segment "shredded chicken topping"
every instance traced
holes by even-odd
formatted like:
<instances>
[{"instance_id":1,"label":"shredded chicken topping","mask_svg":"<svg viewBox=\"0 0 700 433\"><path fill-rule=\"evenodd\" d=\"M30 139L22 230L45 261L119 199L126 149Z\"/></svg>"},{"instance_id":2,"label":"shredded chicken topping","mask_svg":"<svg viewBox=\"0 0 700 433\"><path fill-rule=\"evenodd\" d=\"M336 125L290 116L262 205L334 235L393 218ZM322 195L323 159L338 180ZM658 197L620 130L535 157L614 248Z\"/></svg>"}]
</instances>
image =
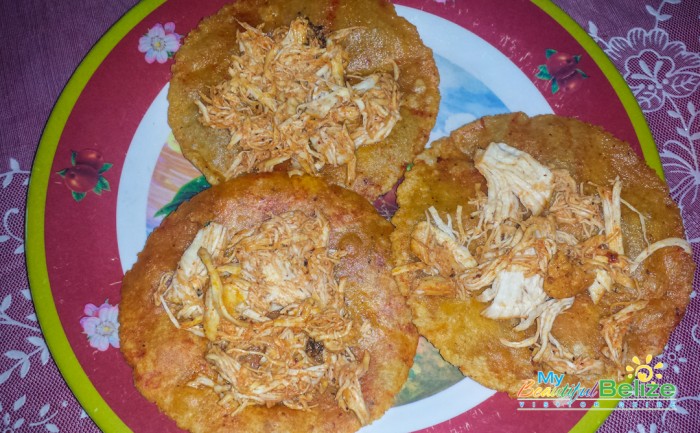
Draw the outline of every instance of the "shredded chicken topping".
<instances>
[{"instance_id":1,"label":"shredded chicken topping","mask_svg":"<svg viewBox=\"0 0 700 433\"><path fill-rule=\"evenodd\" d=\"M689 245L684 239L670 238L648 244L644 216L621 197L622 183L618 178L609 186L592 185L588 194L584 184L578 185L567 170L548 168L526 153L502 143L491 143L486 149L475 154L475 165L488 182L488 196L477 192L477 198L469 204L477 208L470 216L478 222L468 230L463 227L462 207L458 205L454 221L448 213L446 223L433 206L428 210L425 221L416 225L411 236L411 250L420 261L394 268L394 274L418 270L428 274L416 284L415 292L430 296L456 296L463 299L475 295L477 301L489 304L481 315L496 320L520 319L514 330L523 332L536 323L535 335L518 342L500 341L507 347L530 347L533 351L532 361L548 364L552 369L570 374L600 374L604 367L603 359L593 359L564 347L551 332L556 317L571 307L579 290L586 290L595 304L615 287L638 295L638 276L633 275L637 267L657 250L668 247L679 247L689 254ZM625 336L635 314L644 309L648 302L638 300L627 304L616 313L601 320L601 331L607 346L602 351L603 355L619 366L624 360ZM638 215L647 247L634 260L625 255L621 227L621 208L623 204ZM442 290L439 282L451 278L457 291ZM587 286L575 287L582 280Z\"/></svg>"},{"instance_id":2,"label":"shredded chicken topping","mask_svg":"<svg viewBox=\"0 0 700 433\"><path fill-rule=\"evenodd\" d=\"M330 224L320 212L310 217L300 212L290 212L275 216L256 227L234 232L214 222L201 229L183 255L175 271L163 275L154 301L163 308L175 326L208 340L206 358L215 373L211 375L200 375L191 382L190 386L212 388L220 397L220 403L231 408L234 416L250 405L284 405L293 409L308 410L320 393L330 389L342 409L353 411L363 425L370 420L359 381L369 367L370 355L354 346L360 334L345 307L345 280L334 277L334 269L345 253L329 249Z\"/></svg>"},{"instance_id":3,"label":"shredded chicken topping","mask_svg":"<svg viewBox=\"0 0 700 433\"><path fill-rule=\"evenodd\" d=\"M339 42L356 30L350 27L325 36L306 19L297 18L288 27L281 27L268 34L241 22L245 30L237 35L241 53L233 56L229 71L230 79L210 89L209 94L201 94L197 103L201 116L200 121L207 126L230 130L231 136L228 148L235 156L226 174L227 178L250 172L266 172L289 160L293 169L315 174L327 164L334 166L347 165L347 181L350 185L355 177L356 161L355 152L360 146L376 143L386 138L401 117L399 111L398 68L393 61L389 72L379 72L366 76L351 76L346 74L348 54Z\"/></svg>"}]
</instances>

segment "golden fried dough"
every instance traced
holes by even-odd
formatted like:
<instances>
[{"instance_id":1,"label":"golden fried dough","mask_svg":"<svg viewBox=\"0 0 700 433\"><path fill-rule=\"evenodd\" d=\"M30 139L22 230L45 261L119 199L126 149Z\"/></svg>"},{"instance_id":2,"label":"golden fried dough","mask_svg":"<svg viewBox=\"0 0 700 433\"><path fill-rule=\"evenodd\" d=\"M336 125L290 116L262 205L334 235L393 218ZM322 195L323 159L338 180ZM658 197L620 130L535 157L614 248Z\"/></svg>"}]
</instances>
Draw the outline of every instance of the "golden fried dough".
<instances>
[{"instance_id":1,"label":"golden fried dough","mask_svg":"<svg viewBox=\"0 0 700 433\"><path fill-rule=\"evenodd\" d=\"M196 30L191 32L176 55L168 97L169 103L168 119L173 132L183 151L183 155L202 172L210 183L215 184L224 180L234 158L227 147L231 139L230 130L207 127L200 122L200 113L195 101L212 87L228 79L228 70L232 55L238 51L237 32L244 30L237 22L243 22L255 27L262 25L263 31L269 32L282 26L289 26L291 21L298 16L307 17L313 24L322 26L326 33L348 28L357 28L341 42L349 56L347 75L365 75L389 68L395 61L399 74L398 85L401 96L400 119L388 137L378 143L362 145L356 152L356 177L350 185L345 185L348 171L344 165L325 165L319 174L329 182L348 187L371 201L388 191L401 176L406 165L423 149L436 118L439 102L438 73L431 51L422 42L414 26L397 16L392 4L384 0L334 1L326 0L310 2L301 0L287 1L275 0L262 3L251 0L242 0L226 6L216 14L202 21ZM290 168L289 163L279 165L274 169L285 170Z\"/></svg>"},{"instance_id":2,"label":"golden fried dough","mask_svg":"<svg viewBox=\"0 0 700 433\"><path fill-rule=\"evenodd\" d=\"M406 378L413 361L417 343L417 333L411 322L410 311L391 276L390 235L392 227L358 194L310 176L289 176L284 172L244 176L216 185L183 204L151 234L136 263L124 277L120 310L120 334L122 351L127 361L133 368L135 385L144 396L155 403L182 428L194 432L265 431L352 432L361 427L354 412L341 410L330 387L316 397L308 411L291 409L279 404L269 407L255 405L246 407L233 417L232 410L219 404L219 396L211 388L187 386L198 376L214 377L212 366L204 357L208 342L205 338L175 327L162 307L153 300L160 285L162 276L176 269L183 254L201 229L219 224L234 232L256 227L273 216L295 211L310 216L322 213L330 228L328 246L332 251L342 251L343 256L334 267L335 277L344 281L345 310L359 336L351 349L356 353L369 353L369 367L359 380L370 422L380 417L393 403ZM320 346L312 341L311 353L317 357Z\"/></svg>"}]
</instances>

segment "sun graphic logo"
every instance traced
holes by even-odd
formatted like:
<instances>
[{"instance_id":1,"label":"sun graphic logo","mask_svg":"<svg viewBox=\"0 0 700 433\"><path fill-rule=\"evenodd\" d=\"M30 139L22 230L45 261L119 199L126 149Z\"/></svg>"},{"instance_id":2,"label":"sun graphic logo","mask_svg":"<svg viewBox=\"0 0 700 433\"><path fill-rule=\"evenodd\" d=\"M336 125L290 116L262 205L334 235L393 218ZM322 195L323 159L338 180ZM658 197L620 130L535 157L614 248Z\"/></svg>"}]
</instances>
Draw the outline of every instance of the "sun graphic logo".
<instances>
[{"instance_id":1,"label":"sun graphic logo","mask_svg":"<svg viewBox=\"0 0 700 433\"><path fill-rule=\"evenodd\" d=\"M652 367L648 364L652 361L652 355L647 355L644 364L642 364L637 356L633 356L632 360L636 367L629 365L626 366L626 370L629 374L626 376L631 379L635 377L642 383L646 383L650 381L653 385L656 382L651 379L662 379L662 374L655 371L655 370L659 370L664 368L663 362L659 362Z\"/></svg>"},{"instance_id":2,"label":"sun graphic logo","mask_svg":"<svg viewBox=\"0 0 700 433\"><path fill-rule=\"evenodd\" d=\"M662 373L655 371L661 369L665 366L662 362L658 362L652 367L650 364L652 359L652 355L647 355L643 364L636 355L632 359L634 365L626 365L627 378L632 379L631 383L618 383L614 380L610 379L603 379L599 380L599 394L601 398L628 398L651 400L658 399L656 406L658 408L662 407L660 402L672 400L678 394L678 389L675 384L669 383L658 384L652 379L663 379Z\"/></svg>"}]
</instances>

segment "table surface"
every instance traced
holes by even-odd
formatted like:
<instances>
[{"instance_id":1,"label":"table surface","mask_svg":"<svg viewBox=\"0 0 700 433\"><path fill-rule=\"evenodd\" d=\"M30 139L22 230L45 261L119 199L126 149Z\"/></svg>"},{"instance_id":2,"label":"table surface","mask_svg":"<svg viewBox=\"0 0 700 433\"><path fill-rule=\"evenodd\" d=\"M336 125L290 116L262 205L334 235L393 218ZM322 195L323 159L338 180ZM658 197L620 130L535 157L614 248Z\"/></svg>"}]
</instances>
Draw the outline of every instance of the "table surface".
<instances>
[{"instance_id":1,"label":"table surface","mask_svg":"<svg viewBox=\"0 0 700 433\"><path fill-rule=\"evenodd\" d=\"M24 254L24 221L28 180L33 159L43 127L60 92L83 57L106 30L135 4L136 0L74 0L57 2L26 0L0 2L0 94L3 102L0 106L0 289L0 425L1 432L39 431L94 432L100 431L82 409L60 375L45 345L30 297ZM555 0L557 4L568 13L592 36L611 58L634 92L653 133L672 195L680 206L696 263L700 255L700 61L700 0ZM678 411L615 411L600 428L600 432L633 432L640 433L700 431L700 303L696 295L700 279L697 272L692 297L686 316L671 337L661 359L666 365L663 379L679 385ZM459 0L435 0L440 3Z\"/></svg>"}]
</instances>

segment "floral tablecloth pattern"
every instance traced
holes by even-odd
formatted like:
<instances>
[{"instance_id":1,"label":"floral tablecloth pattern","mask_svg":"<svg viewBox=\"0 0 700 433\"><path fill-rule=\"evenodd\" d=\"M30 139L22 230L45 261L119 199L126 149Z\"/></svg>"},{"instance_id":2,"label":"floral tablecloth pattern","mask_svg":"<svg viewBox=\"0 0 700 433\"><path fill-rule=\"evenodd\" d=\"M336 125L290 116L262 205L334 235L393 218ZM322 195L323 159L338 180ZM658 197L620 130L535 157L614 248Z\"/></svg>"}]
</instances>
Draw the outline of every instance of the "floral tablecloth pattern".
<instances>
[{"instance_id":1,"label":"floral tablecloth pattern","mask_svg":"<svg viewBox=\"0 0 700 433\"><path fill-rule=\"evenodd\" d=\"M46 346L35 315L28 285L24 253L24 223L27 189L31 166L43 126L62 88L87 51L114 22L136 2L132 0L101 2L93 0L76 0L61 2L28 0L21 2L0 2L0 94L3 102L0 106L0 337L0 432L95 432L100 431L84 412L61 377ZM679 203L696 262L700 257L700 66L700 0L555 0L557 4L574 18L607 53L624 77L639 102L653 133L673 197ZM601 428L601 432L659 433L700 431L700 302L697 297L700 276L697 272L691 302L681 326L673 333L660 359L665 364L664 379L679 386L678 410L614 412ZM168 51L156 52L145 39L138 48L149 62L165 62ZM174 37L166 38L169 30L167 23L164 28L154 30L172 49L176 44ZM110 313L106 306L90 306L85 318ZM113 344L117 342L105 340L95 344ZM435 0L442 3L460 0Z\"/></svg>"}]
</instances>

